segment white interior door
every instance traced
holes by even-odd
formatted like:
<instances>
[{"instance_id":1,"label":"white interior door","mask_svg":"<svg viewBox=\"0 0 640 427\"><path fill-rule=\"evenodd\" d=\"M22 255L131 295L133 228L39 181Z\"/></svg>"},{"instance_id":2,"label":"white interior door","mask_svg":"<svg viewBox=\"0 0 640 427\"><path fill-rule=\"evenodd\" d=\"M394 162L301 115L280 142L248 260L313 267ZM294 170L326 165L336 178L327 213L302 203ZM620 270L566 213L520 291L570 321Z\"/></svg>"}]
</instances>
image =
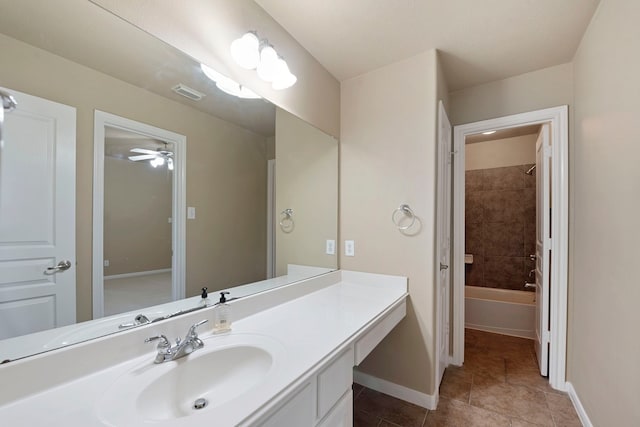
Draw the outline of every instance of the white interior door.
<instances>
[{"instance_id":1,"label":"white interior door","mask_svg":"<svg viewBox=\"0 0 640 427\"><path fill-rule=\"evenodd\" d=\"M438 294L437 298L438 310L437 316L438 322L437 375L438 384L440 383L449 360L449 338L450 276L450 271L451 212L451 138L452 128L443 106L442 102L439 103L438 126L438 176L437 199L437 233L438 237L437 248L439 269L437 289Z\"/></svg>"},{"instance_id":2,"label":"white interior door","mask_svg":"<svg viewBox=\"0 0 640 427\"><path fill-rule=\"evenodd\" d=\"M550 266L550 249L551 245L550 226L550 192L550 161L551 157L550 136L550 124L543 124L536 143L536 270L536 338L535 347L541 375L548 376L550 326L549 322Z\"/></svg>"},{"instance_id":3,"label":"white interior door","mask_svg":"<svg viewBox=\"0 0 640 427\"><path fill-rule=\"evenodd\" d=\"M6 114L0 147L0 339L21 335L74 323L76 318L75 283L75 145L76 113L75 108L7 89L15 98L18 105L15 110Z\"/></svg>"}]
</instances>

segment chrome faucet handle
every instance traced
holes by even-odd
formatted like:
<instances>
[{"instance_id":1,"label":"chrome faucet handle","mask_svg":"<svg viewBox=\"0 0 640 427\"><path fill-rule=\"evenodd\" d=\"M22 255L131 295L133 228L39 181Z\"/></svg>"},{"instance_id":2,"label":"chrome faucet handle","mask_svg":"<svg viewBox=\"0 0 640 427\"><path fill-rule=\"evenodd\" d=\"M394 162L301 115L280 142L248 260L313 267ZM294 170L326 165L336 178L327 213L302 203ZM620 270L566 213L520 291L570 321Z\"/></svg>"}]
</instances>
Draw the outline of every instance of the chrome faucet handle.
<instances>
[{"instance_id":1,"label":"chrome faucet handle","mask_svg":"<svg viewBox=\"0 0 640 427\"><path fill-rule=\"evenodd\" d=\"M160 334L160 335L155 336L145 339L145 342L152 342L158 340L160 340L156 347L158 352L154 361L154 363L158 364L163 362L168 359L170 359L172 354L171 345L169 341L165 335Z\"/></svg>"},{"instance_id":2,"label":"chrome faucet handle","mask_svg":"<svg viewBox=\"0 0 640 427\"><path fill-rule=\"evenodd\" d=\"M170 342L169 341L165 335L161 334L156 336L155 336L145 339L145 342L152 342L157 340L159 339L162 341L156 346L159 348L170 348L171 346Z\"/></svg>"},{"instance_id":3,"label":"chrome faucet handle","mask_svg":"<svg viewBox=\"0 0 640 427\"><path fill-rule=\"evenodd\" d=\"M202 325L208 322L207 318L202 320L192 325L189 330L187 334L186 339L197 339L198 337L196 330L197 327Z\"/></svg>"}]
</instances>

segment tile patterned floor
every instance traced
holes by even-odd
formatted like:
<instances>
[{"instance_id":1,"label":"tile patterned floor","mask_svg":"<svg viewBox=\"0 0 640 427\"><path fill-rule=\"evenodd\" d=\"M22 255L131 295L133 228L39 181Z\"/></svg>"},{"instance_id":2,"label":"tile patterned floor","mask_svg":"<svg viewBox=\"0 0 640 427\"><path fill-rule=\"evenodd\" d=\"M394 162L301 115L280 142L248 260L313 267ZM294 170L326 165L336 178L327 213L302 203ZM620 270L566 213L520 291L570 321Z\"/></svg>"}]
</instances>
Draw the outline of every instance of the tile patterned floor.
<instances>
[{"instance_id":1,"label":"tile patterned floor","mask_svg":"<svg viewBox=\"0 0 640 427\"><path fill-rule=\"evenodd\" d=\"M446 370L440 389L440 399L437 410L431 411L409 403L366 388L354 383L354 427L501 427L527 427L538 426L561 427L580 427L581 423L567 395L552 389L545 378L539 375L532 340L518 338L466 329L465 334L465 363L463 367L450 367Z\"/></svg>"}]
</instances>

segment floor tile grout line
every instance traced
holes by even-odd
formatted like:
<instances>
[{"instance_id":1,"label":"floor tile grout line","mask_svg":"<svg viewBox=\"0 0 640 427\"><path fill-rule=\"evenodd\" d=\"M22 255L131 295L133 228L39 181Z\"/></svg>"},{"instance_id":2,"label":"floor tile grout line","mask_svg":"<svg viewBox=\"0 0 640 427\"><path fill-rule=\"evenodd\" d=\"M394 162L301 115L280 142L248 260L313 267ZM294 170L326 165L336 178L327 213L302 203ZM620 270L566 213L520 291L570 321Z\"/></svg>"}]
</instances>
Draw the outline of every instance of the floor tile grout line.
<instances>
[{"instance_id":1,"label":"floor tile grout line","mask_svg":"<svg viewBox=\"0 0 640 427\"><path fill-rule=\"evenodd\" d=\"M421 427L424 427L426 423L426 419L429 413L429 410L427 409L423 418L423 420L421 424Z\"/></svg>"},{"instance_id":2,"label":"floor tile grout line","mask_svg":"<svg viewBox=\"0 0 640 427\"><path fill-rule=\"evenodd\" d=\"M361 387L360 391L358 391L356 395L354 395L353 399L355 403L355 400L361 395L365 388L364 386L360 385Z\"/></svg>"}]
</instances>

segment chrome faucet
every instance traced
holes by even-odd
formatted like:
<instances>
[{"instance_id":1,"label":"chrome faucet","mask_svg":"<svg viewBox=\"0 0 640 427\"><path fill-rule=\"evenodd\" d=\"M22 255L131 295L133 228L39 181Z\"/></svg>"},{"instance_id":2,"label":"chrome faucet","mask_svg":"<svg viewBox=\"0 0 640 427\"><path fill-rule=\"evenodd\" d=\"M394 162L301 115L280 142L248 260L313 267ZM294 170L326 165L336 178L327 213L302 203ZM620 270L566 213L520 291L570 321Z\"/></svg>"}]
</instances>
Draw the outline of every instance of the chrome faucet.
<instances>
[{"instance_id":1,"label":"chrome faucet","mask_svg":"<svg viewBox=\"0 0 640 427\"><path fill-rule=\"evenodd\" d=\"M196 329L199 326L207 322L207 318L192 325L183 340L177 338L175 346L172 346L166 336L162 334L145 339L145 342L150 342L160 340L157 346L158 351L155 358L154 363L158 364L164 362L178 359L191 353L203 347L204 344L197 334Z\"/></svg>"},{"instance_id":2,"label":"chrome faucet","mask_svg":"<svg viewBox=\"0 0 640 427\"><path fill-rule=\"evenodd\" d=\"M134 322L128 323L123 323L118 326L119 329L123 329L146 324L151 322L148 317L143 314L139 314L134 318Z\"/></svg>"}]
</instances>

